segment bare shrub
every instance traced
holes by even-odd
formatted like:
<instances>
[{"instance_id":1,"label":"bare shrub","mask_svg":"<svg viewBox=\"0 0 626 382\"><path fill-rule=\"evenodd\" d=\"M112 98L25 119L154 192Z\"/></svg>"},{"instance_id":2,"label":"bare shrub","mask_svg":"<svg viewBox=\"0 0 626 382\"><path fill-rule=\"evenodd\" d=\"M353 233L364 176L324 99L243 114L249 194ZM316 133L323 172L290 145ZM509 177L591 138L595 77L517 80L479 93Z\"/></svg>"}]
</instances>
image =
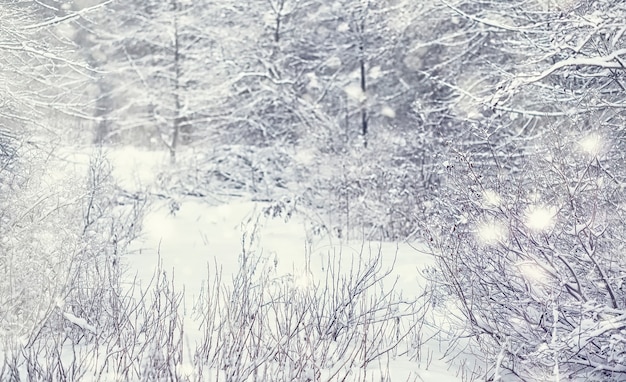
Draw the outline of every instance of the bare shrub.
<instances>
[{"instance_id":1,"label":"bare shrub","mask_svg":"<svg viewBox=\"0 0 626 382\"><path fill-rule=\"evenodd\" d=\"M304 273L276 277L276 263L254 250L254 235L244 238L239 270L230 284L224 283L217 267L208 268L209 280L196 307L200 319L203 336L196 349L195 361L200 375L211 375L231 381L256 380L302 381L342 380L356 372L365 378L369 366L376 362L387 362L397 355L400 344L407 344L423 320L427 308L422 299L406 298L394 290L395 283L391 275L393 264L385 268L381 251L362 249L359 254L351 255L340 252L330 253L322 265L321 276L315 276L311 269L310 256ZM416 348L403 351L417 353Z\"/></svg>"},{"instance_id":2,"label":"bare shrub","mask_svg":"<svg viewBox=\"0 0 626 382\"><path fill-rule=\"evenodd\" d=\"M96 152L88 166L73 158L61 158L59 153L45 153L33 148L20 151L19 164L23 178L15 177L10 186L13 190L3 211L7 224L2 225L4 241L2 255L3 274L7 275L0 283L0 297L2 301L2 336L6 370L21 376L24 371L30 380L41 380L76 378L88 368L89 363L73 364L72 370L65 369L61 355L67 345L97 341L99 337L115 331L124 306L122 289L120 283L122 272L120 257L139 229L145 199L137 199L126 205L120 205L121 200L117 199L108 164L100 152ZM79 181L83 170L88 171L85 185Z\"/></svg>"}]
</instances>

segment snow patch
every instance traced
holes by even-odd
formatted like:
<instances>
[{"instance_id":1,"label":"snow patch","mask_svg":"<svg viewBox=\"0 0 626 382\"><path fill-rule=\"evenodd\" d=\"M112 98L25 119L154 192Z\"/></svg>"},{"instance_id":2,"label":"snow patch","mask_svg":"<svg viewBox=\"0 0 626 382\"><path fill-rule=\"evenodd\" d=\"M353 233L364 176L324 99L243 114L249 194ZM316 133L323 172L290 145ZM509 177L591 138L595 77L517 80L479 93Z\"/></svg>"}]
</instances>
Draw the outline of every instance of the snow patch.
<instances>
[{"instance_id":1,"label":"snow patch","mask_svg":"<svg viewBox=\"0 0 626 382\"><path fill-rule=\"evenodd\" d=\"M322 87L319 82L319 80L316 74L312 72L306 74L306 78L308 79L307 87L310 89L321 89Z\"/></svg>"},{"instance_id":2,"label":"snow patch","mask_svg":"<svg viewBox=\"0 0 626 382\"><path fill-rule=\"evenodd\" d=\"M371 68L369 72L369 77L373 79L377 79L382 77L382 71L380 66L375 66Z\"/></svg>"},{"instance_id":3,"label":"snow patch","mask_svg":"<svg viewBox=\"0 0 626 382\"><path fill-rule=\"evenodd\" d=\"M144 188L151 186L155 184L158 176L169 159L169 154L163 151L153 151L140 149L128 146L126 147L121 147L106 153L108 159L112 166L113 170L112 174L120 186L129 192L140 191Z\"/></svg>"},{"instance_id":4,"label":"snow patch","mask_svg":"<svg viewBox=\"0 0 626 382\"><path fill-rule=\"evenodd\" d=\"M325 64L328 68L335 69L339 68L342 64L342 62L340 58L336 56L332 56L326 60Z\"/></svg>"},{"instance_id":5,"label":"snow patch","mask_svg":"<svg viewBox=\"0 0 626 382\"><path fill-rule=\"evenodd\" d=\"M78 326L83 329L95 334L96 334L96 328L92 325L91 325L83 318L78 317L68 312L64 312L63 317L72 323Z\"/></svg>"},{"instance_id":6,"label":"snow patch","mask_svg":"<svg viewBox=\"0 0 626 382\"><path fill-rule=\"evenodd\" d=\"M310 165L314 164L316 159L317 155L314 149L308 148L301 148L303 147L299 148L294 156L295 161L300 164L303 165Z\"/></svg>"}]
</instances>

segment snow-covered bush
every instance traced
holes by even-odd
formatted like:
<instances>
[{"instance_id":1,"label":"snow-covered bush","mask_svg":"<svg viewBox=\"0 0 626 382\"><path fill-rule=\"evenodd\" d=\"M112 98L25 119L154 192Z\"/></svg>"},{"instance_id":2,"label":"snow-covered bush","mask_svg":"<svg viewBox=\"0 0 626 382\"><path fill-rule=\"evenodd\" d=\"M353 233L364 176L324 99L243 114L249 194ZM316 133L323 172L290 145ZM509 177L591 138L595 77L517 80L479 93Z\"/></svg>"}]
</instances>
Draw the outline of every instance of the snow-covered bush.
<instances>
[{"instance_id":1,"label":"snow-covered bush","mask_svg":"<svg viewBox=\"0 0 626 382\"><path fill-rule=\"evenodd\" d=\"M438 271L431 275L446 293L454 296L467 324L466 333L477 346L475 350L484 355L487 367L483 378L502 378L506 375L515 380L576 379L614 381L624 380L626 356L626 295L623 290L626 267L623 238L626 234L623 223L626 216L622 142L608 131L573 130L572 126L553 128L531 147L521 168L511 169L499 165L495 174L468 155L461 155L449 165L449 179L444 196L437 205L440 219L431 225L427 237L438 263Z\"/></svg>"},{"instance_id":2,"label":"snow-covered bush","mask_svg":"<svg viewBox=\"0 0 626 382\"><path fill-rule=\"evenodd\" d=\"M435 220L424 223L424 235L439 263L433 277L445 293L455 296L454 302L464 314L464 326L477 354L484 354L487 367L482 378L532 380L624 380L624 308L623 277L626 264L623 253L624 217L623 93L625 44L623 29L624 4L607 1L565 3L552 6L543 2L479 2L472 0L449 1L439 9L448 27L438 43L422 45L428 50L443 49L456 53L450 64L463 66L435 65L427 70L429 80L451 93L441 113L433 113L434 119L451 114L456 120L452 126L440 125L449 136L448 157L440 169L448 174L430 211Z\"/></svg>"},{"instance_id":3,"label":"snow-covered bush","mask_svg":"<svg viewBox=\"0 0 626 382\"><path fill-rule=\"evenodd\" d=\"M100 152L96 152L88 162L89 155L56 149L46 152L27 144L17 152L11 175L3 185L7 190L2 201L1 248L0 261L3 276L0 280L0 326L5 354L3 360L11 369L39 362L47 362L52 368L36 378L46 379L56 362L52 358L55 350L67 340L76 343L115 333L125 309L120 282L123 269L121 259L127 245L139 228L144 200L135 200L123 206L116 195L108 164ZM10 362L7 357L16 350L19 357Z\"/></svg>"},{"instance_id":4,"label":"snow-covered bush","mask_svg":"<svg viewBox=\"0 0 626 382\"><path fill-rule=\"evenodd\" d=\"M302 186L295 191L303 200L308 208L315 209L326 232L347 239L357 239L361 238L387 240L394 240L407 238L414 232L422 215L419 207L435 185L435 176L430 165L408 147L402 147L395 141L381 141L372 141L367 149L357 148L347 153L322 154L318 152L314 161L306 167L308 176L303 178Z\"/></svg>"},{"instance_id":5,"label":"snow-covered bush","mask_svg":"<svg viewBox=\"0 0 626 382\"><path fill-rule=\"evenodd\" d=\"M205 148L200 149L180 150L176 165L166 169L159 176L159 187L164 195L176 198L177 195L203 197L209 201L224 200L234 196L243 196L266 200L274 200L287 193L289 189L297 189L298 180L303 178L305 172L295 163L290 150L280 147L266 147L260 148L251 146L231 145L220 145L209 150Z\"/></svg>"},{"instance_id":6,"label":"snow-covered bush","mask_svg":"<svg viewBox=\"0 0 626 382\"><path fill-rule=\"evenodd\" d=\"M120 321L124 319L124 305L122 288L123 260L127 247L140 231L146 199L139 194L130 198L118 192L115 181L111 174L111 167L103 152L98 151L90 158L82 194L77 205L80 212L78 224L79 231L78 250L73 254L69 271L69 278L72 282L67 284L65 307L79 317L86 319L92 324L97 326L99 334L116 331Z\"/></svg>"},{"instance_id":7,"label":"snow-covered bush","mask_svg":"<svg viewBox=\"0 0 626 382\"><path fill-rule=\"evenodd\" d=\"M0 285L2 302L2 331L12 337L28 341L31 335L36 335L57 304L64 296L67 273L80 233L72 216L77 213L75 197L67 186L53 182L42 164L42 159L37 150L19 150L19 159L12 169L12 177L3 185L7 192L3 193L2 256L3 277Z\"/></svg>"}]
</instances>

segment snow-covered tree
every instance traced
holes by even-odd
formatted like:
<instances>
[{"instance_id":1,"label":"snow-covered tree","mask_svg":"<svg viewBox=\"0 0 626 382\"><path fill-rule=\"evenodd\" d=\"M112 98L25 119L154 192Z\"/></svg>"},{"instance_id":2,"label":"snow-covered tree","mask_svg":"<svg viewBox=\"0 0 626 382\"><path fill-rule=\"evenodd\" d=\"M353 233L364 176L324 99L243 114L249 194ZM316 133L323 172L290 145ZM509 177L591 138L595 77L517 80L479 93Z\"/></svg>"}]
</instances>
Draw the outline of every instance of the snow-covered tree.
<instances>
[{"instance_id":1,"label":"snow-covered tree","mask_svg":"<svg viewBox=\"0 0 626 382\"><path fill-rule=\"evenodd\" d=\"M0 104L1 102L0 117L4 128L14 134L22 134L26 132L26 128L32 126L50 128L55 116L61 119L66 118L70 119L82 114L82 109L90 106L83 101L83 91L86 75L90 72L89 68L80 57L71 52L72 42L57 30L60 20L53 18L42 18L42 7L9 2L0 9L0 36L1 63L4 71L0 75L1 83ZM42 117L49 117L48 123L42 123Z\"/></svg>"},{"instance_id":2,"label":"snow-covered tree","mask_svg":"<svg viewBox=\"0 0 626 382\"><path fill-rule=\"evenodd\" d=\"M166 146L174 160L178 145L190 140L192 135L203 129L201 122L221 90L214 88L221 73L212 65L213 45L218 37L211 26L219 19L216 7L211 7L210 2L189 2L173 0L168 2L146 1L131 3L115 3L89 15L83 26L88 37L82 47L98 53L91 55L102 76L101 82L105 84L99 97L106 97L110 101L102 115L108 122L108 127L98 134L103 142L132 141Z\"/></svg>"}]
</instances>

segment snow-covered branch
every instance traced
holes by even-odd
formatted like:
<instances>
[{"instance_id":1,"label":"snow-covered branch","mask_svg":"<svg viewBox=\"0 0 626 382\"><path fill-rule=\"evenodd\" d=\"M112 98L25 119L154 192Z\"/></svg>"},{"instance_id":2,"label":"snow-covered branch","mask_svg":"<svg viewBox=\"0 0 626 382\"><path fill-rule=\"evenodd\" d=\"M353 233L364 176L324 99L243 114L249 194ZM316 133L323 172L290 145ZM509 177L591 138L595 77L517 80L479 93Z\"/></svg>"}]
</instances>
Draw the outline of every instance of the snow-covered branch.
<instances>
[{"instance_id":1,"label":"snow-covered branch","mask_svg":"<svg viewBox=\"0 0 626 382\"><path fill-rule=\"evenodd\" d=\"M70 322L84 330L88 331L94 334L97 334L96 328L92 325L88 323L86 319L78 317L73 314L69 312L63 312L63 317Z\"/></svg>"},{"instance_id":2,"label":"snow-covered branch","mask_svg":"<svg viewBox=\"0 0 626 382\"><path fill-rule=\"evenodd\" d=\"M74 61L62 56L53 53L49 51L47 51L30 46L26 43L22 42L23 43L7 44L0 44L0 50L10 51L23 52L36 56L68 64L74 67L92 71L94 70L86 64L81 62Z\"/></svg>"},{"instance_id":3,"label":"snow-covered branch","mask_svg":"<svg viewBox=\"0 0 626 382\"><path fill-rule=\"evenodd\" d=\"M89 7L83 9L79 11L73 12L67 15L58 17L38 23L27 25L21 28L23 30L29 30L38 29L58 24L81 17L86 14L108 5L116 0L107 0L102 3Z\"/></svg>"},{"instance_id":4,"label":"snow-covered branch","mask_svg":"<svg viewBox=\"0 0 626 382\"><path fill-rule=\"evenodd\" d=\"M441 0L441 2L458 14L466 18L476 22L482 24L499 29L508 31L512 31L516 32L530 29L532 27L520 27L504 24L498 21L481 18L471 15L463 11L457 7L444 0Z\"/></svg>"},{"instance_id":5,"label":"snow-covered branch","mask_svg":"<svg viewBox=\"0 0 626 382\"><path fill-rule=\"evenodd\" d=\"M531 83L540 81L558 70L569 67L574 67L589 66L607 69L618 69L622 70L626 69L622 56L626 56L626 49L620 49L608 55L595 57L574 57L558 62L537 75L529 75L519 76L524 83Z\"/></svg>"}]
</instances>

